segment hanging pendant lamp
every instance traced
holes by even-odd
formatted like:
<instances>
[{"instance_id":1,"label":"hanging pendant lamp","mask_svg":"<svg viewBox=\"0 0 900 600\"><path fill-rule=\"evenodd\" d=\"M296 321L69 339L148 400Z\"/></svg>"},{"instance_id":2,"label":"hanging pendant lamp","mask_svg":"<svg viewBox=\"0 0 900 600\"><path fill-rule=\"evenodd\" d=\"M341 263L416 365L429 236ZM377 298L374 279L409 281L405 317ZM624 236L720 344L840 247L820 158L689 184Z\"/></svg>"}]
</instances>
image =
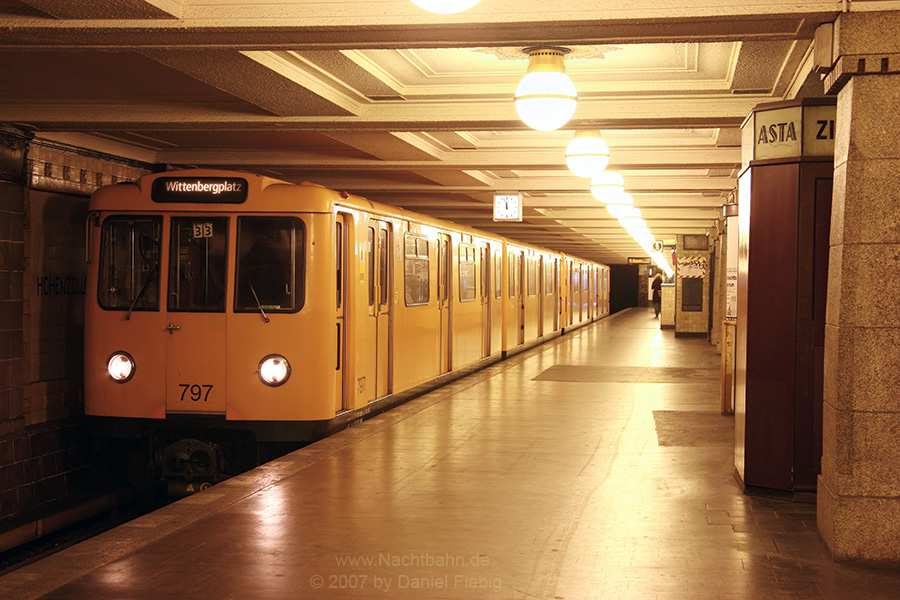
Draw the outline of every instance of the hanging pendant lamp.
<instances>
[{"instance_id":1,"label":"hanging pendant lamp","mask_svg":"<svg viewBox=\"0 0 900 600\"><path fill-rule=\"evenodd\" d=\"M479 0L410 0L417 6L432 13L443 14L453 14L461 12L473 7L481 1Z\"/></svg>"},{"instance_id":2,"label":"hanging pendant lamp","mask_svg":"<svg viewBox=\"0 0 900 600\"><path fill-rule=\"evenodd\" d=\"M581 177L589 178L597 175L604 171L610 160L609 147L597 131L577 131L567 147L565 157L567 165L572 172Z\"/></svg>"},{"instance_id":3,"label":"hanging pendant lamp","mask_svg":"<svg viewBox=\"0 0 900 600\"><path fill-rule=\"evenodd\" d=\"M607 203L615 202L616 196L623 193L625 188L624 179L618 172L612 171L604 171L592 178L590 186L592 193L597 200Z\"/></svg>"},{"instance_id":4,"label":"hanging pendant lamp","mask_svg":"<svg viewBox=\"0 0 900 600\"><path fill-rule=\"evenodd\" d=\"M529 65L526 74L520 82L515 93L514 102L517 113L524 123L534 129L541 131L550 131L558 129L567 123L574 113L577 103L577 92L571 79L565 74L564 56L569 50L562 48L528 48L524 50L529 54Z\"/></svg>"}]
</instances>

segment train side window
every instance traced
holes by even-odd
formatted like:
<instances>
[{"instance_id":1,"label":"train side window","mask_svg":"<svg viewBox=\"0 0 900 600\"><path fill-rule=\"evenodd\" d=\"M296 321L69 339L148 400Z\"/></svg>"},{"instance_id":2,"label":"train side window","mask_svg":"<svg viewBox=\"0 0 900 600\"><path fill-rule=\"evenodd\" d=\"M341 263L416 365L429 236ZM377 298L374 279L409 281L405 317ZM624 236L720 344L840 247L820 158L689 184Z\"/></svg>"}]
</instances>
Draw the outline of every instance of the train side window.
<instances>
[{"instance_id":1,"label":"train side window","mask_svg":"<svg viewBox=\"0 0 900 600\"><path fill-rule=\"evenodd\" d=\"M238 222L238 237L235 312L297 312L303 305L305 294L305 243L306 235L304 223L299 219L288 217L239 217Z\"/></svg>"},{"instance_id":2,"label":"train side window","mask_svg":"<svg viewBox=\"0 0 900 600\"><path fill-rule=\"evenodd\" d=\"M375 283L374 278L375 256L375 231L374 227L367 227L367 273L366 273L368 288L368 306L374 306L375 300Z\"/></svg>"},{"instance_id":3,"label":"train side window","mask_svg":"<svg viewBox=\"0 0 900 600\"><path fill-rule=\"evenodd\" d=\"M527 258L527 296L532 297L537 295L537 283L536 260L533 256L532 257Z\"/></svg>"},{"instance_id":4,"label":"train side window","mask_svg":"<svg viewBox=\"0 0 900 600\"><path fill-rule=\"evenodd\" d=\"M494 296L496 299L500 299L502 295L502 255L499 250L495 250L493 254L494 284Z\"/></svg>"},{"instance_id":5,"label":"train side window","mask_svg":"<svg viewBox=\"0 0 900 600\"><path fill-rule=\"evenodd\" d=\"M342 308L342 288L343 256L344 252L343 245L343 226L341 222L337 222L335 229L335 257L336 279L336 308Z\"/></svg>"},{"instance_id":6,"label":"train side window","mask_svg":"<svg viewBox=\"0 0 900 600\"><path fill-rule=\"evenodd\" d=\"M168 297L167 310L181 312L225 312L226 280L226 257L228 245L228 219L223 217L173 217L171 221Z\"/></svg>"},{"instance_id":7,"label":"train side window","mask_svg":"<svg viewBox=\"0 0 900 600\"><path fill-rule=\"evenodd\" d=\"M490 255L488 247L481 247L479 251L480 255L481 281L481 298L487 300L490 288Z\"/></svg>"},{"instance_id":8,"label":"train side window","mask_svg":"<svg viewBox=\"0 0 900 600\"><path fill-rule=\"evenodd\" d=\"M552 295L555 291L554 287L555 282L553 265L551 259L545 259L542 263L543 276L544 282L544 295Z\"/></svg>"},{"instance_id":9,"label":"train side window","mask_svg":"<svg viewBox=\"0 0 900 600\"><path fill-rule=\"evenodd\" d=\"M101 248L99 274L98 303L102 308L112 310L159 310L159 275L161 232L161 217L110 217L104 221L101 233Z\"/></svg>"},{"instance_id":10,"label":"train side window","mask_svg":"<svg viewBox=\"0 0 900 600\"><path fill-rule=\"evenodd\" d=\"M379 229L379 236L378 246L379 256L379 279L380 293L379 306L384 306L388 304L390 288L389 271L390 244L387 229Z\"/></svg>"},{"instance_id":11,"label":"train side window","mask_svg":"<svg viewBox=\"0 0 900 600\"><path fill-rule=\"evenodd\" d=\"M459 249L459 287L460 301L471 301L475 299L477 283L476 274L475 251L474 247L460 244Z\"/></svg>"},{"instance_id":12,"label":"train side window","mask_svg":"<svg viewBox=\"0 0 900 600\"><path fill-rule=\"evenodd\" d=\"M516 298L515 289L516 275L515 270L516 264L514 252L508 252L508 298Z\"/></svg>"},{"instance_id":13,"label":"train side window","mask_svg":"<svg viewBox=\"0 0 900 600\"><path fill-rule=\"evenodd\" d=\"M407 306L427 305L430 300L429 253L428 238L407 233L405 237L405 253L404 270L405 300Z\"/></svg>"}]
</instances>

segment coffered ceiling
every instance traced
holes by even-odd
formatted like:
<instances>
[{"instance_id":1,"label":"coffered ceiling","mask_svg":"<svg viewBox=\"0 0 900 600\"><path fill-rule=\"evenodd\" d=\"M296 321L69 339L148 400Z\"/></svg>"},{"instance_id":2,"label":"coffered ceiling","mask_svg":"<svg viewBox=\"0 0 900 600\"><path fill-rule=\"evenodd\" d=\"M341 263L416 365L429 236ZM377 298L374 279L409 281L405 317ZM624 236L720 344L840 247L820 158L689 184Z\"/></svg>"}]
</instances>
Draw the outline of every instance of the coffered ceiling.
<instances>
[{"instance_id":1,"label":"coffered ceiling","mask_svg":"<svg viewBox=\"0 0 900 600\"><path fill-rule=\"evenodd\" d=\"M822 84L812 70L812 39L817 24L833 20L842 7L840 2L752 0L737 4L714 0L597 2L581 0L486 0L458 15L433 15L404 0L126 0L115 2L81 0L0 0L0 121L31 129L42 137L148 162L243 169L294 181L306 180L607 263L621 263L644 252L590 194L588 181L568 171L563 154L576 129L600 130L611 149L610 169L619 170L655 237L672 240L677 233L703 233L714 222L735 186L740 163L740 125L756 104L822 94ZM569 47L565 68L578 89L579 105L565 129L550 133L529 130L517 117L511 97L528 64L523 48L543 45ZM490 201L496 191L521 192L525 199L524 223L494 224ZM896 2L853 3L853 10L872 10Z\"/></svg>"}]
</instances>

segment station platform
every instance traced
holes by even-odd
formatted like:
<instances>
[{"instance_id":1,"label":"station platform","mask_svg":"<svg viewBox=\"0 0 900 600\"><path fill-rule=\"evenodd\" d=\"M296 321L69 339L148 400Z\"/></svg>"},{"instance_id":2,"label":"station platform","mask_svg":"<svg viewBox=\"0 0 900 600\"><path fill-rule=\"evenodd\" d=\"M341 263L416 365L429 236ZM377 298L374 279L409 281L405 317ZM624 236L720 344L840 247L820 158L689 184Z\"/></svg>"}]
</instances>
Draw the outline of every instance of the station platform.
<instances>
[{"instance_id":1,"label":"station platform","mask_svg":"<svg viewBox=\"0 0 900 600\"><path fill-rule=\"evenodd\" d=\"M676 338L646 309L630 309L513 357L321 441L0 578L0 598L105 599L219 598L586 599L875 599L900 597L900 571L834 563L816 531L815 504L743 495L733 475L733 418L719 414L719 357L706 340Z\"/></svg>"}]
</instances>

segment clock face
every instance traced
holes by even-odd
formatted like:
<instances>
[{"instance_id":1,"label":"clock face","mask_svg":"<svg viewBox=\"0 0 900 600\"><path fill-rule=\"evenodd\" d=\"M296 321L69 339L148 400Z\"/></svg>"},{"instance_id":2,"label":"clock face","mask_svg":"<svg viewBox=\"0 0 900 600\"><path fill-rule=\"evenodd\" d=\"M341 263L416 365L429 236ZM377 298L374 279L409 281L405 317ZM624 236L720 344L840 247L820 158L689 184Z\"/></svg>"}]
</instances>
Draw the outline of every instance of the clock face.
<instances>
[{"instance_id":1,"label":"clock face","mask_svg":"<svg viewBox=\"0 0 900 600\"><path fill-rule=\"evenodd\" d=\"M517 194L496 194L494 197L494 221L522 221L522 209L521 196Z\"/></svg>"}]
</instances>

